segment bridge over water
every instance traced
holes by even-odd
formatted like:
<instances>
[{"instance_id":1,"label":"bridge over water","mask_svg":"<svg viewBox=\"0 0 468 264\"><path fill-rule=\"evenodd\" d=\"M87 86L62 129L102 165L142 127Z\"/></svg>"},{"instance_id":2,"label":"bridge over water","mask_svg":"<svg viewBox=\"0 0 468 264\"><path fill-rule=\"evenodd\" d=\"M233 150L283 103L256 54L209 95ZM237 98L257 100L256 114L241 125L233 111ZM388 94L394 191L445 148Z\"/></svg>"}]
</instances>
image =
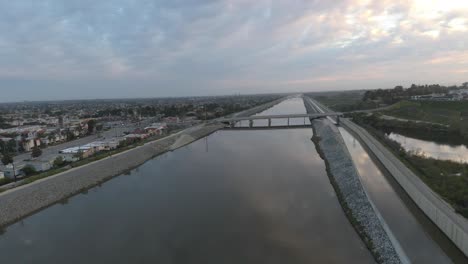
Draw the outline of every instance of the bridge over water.
<instances>
[{"instance_id":1,"label":"bridge over water","mask_svg":"<svg viewBox=\"0 0 468 264\"><path fill-rule=\"evenodd\" d=\"M252 116L243 117L221 118L216 120L216 122L223 123L229 126L229 128L243 129L254 128L256 129L261 128L289 128L306 127L310 127L311 125L310 123L306 123L306 120L329 117L335 117L337 125L339 122L339 117L344 114L340 112L328 112L326 113L300 114L290 114L274 115ZM272 119L286 119L288 124L282 125L272 125ZM267 120L269 125L260 127L258 126L254 127L254 120ZM237 122L241 122L244 121L249 121L249 127L237 127L235 126ZM290 121L292 119L297 119L299 118L303 118L304 122L303 124L291 124Z\"/></svg>"}]
</instances>

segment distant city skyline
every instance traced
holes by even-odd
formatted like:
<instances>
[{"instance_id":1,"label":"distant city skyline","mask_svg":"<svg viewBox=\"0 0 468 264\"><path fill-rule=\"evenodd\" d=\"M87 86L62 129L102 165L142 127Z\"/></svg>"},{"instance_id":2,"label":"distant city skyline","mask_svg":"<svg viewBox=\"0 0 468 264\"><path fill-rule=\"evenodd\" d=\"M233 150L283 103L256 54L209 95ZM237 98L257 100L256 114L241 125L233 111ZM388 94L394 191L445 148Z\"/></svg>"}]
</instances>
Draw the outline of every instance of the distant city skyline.
<instances>
[{"instance_id":1,"label":"distant city skyline","mask_svg":"<svg viewBox=\"0 0 468 264\"><path fill-rule=\"evenodd\" d=\"M77 0L66 1L52 0L34 1L30 0L0 1L0 102L81 99L168 97L267 93L388 88L397 85L426 84L459 85L468 79L468 0L401 0L281 1L261 0L255 1L237 0L164 0L148 1L126 0L105 1Z\"/></svg>"}]
</instances>

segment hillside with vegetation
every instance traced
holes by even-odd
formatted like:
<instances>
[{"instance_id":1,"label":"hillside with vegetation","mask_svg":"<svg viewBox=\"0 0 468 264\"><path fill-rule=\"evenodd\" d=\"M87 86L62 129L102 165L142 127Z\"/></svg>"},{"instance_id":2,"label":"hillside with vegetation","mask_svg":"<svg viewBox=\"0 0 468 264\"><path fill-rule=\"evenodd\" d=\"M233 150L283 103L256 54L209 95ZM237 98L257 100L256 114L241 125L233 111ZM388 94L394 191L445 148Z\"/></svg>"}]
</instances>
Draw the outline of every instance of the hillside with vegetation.
<instances>
[{"instance_id":1,"label":"hillside with vegetation","mask_svg":"<svg viewBox=\"0 0 468 264\"><path fill-rule=\"evenodd\" d=\"M447 125L448 128L448 132L460 135L468 139L468 101L402 101L393 105L388 109L382 112L383 114L405 119L429 122Z\"/></svg>"}]
</instances>

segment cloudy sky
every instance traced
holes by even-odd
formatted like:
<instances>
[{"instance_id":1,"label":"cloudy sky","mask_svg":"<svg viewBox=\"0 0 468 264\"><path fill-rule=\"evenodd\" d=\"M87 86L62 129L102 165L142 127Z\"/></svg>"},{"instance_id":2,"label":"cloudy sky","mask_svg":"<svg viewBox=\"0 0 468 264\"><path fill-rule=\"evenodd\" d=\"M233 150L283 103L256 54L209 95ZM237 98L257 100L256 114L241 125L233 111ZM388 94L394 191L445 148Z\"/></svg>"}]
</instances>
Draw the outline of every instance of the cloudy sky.
<instances>
[{"instance_id":1,"label":"cloudy sky","mask_svg":"<svg viewBox=\"0 0 468 264\"><path fill-rule=\"evenodd\" d=\"M399 84L424 83L458 84L468 80L468 0L207 0L101 0L0 0L0 101L91 98L145 97L330 90L391 87Z\"/></svg>"}]
</instances>

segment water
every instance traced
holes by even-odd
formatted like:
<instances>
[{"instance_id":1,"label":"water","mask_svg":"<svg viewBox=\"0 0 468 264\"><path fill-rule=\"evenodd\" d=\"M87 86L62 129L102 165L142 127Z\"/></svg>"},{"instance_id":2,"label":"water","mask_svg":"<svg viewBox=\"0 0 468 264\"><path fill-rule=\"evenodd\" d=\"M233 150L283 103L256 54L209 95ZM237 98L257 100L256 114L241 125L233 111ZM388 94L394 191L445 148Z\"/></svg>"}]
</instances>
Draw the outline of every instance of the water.
<instances>
[{"instance_id":1,"label":"water","mask_svg":"<svg viewBox=\"0 0 468 264\"><path fill-rule=\"evenodd\" d=\"M454 263L466 263L467 259L448 239L417 207L410 199L394 179L390 176L386 177L378 167L373 162L367 153L356 139L344 129L340 128L341 133L355 164L364 187L369 196L385 220L390 229L402 247L409 259L414 263L450 263L449 255Z\"/></svg>"},{"instance_id":2,"label":"water","mask_svg":"<svg viewBox=\"0 0 468 264\"><path fill-rule=\"evenodd\" d=\"M325 170L324 162L320 159L311 141L312 129L285 130L237 131L220 131L185 147L153 159L126 175L120 176L69 200L65 203L55 205L7 228L0 238L0 263L374 263L372 257L346 218L338 202ZM285 105L288 110L292 101L288 101L268 110L269 113L282 112Z\"/></svg>"},{"instance_id":3,"label":"water","mask_svg":"<svg viewBox=\"0 0 468 264\"><path fill-rule=\"evenodd\" d=\"M416 154L422 156L442 160L448 160L456 162L464 163L468 163L468 150L467 146L463 145L454 146L446 144L441 144L429 141L417 139L405 136L393 132L387 135L389 138L399 143L405 150Z\"/></svg>"},{"instance_id":4,"label":"water","mask_svg":"<svg viewBox=\"0 0 468 264\"><path fill-rule=\"evenodd\" d=\"M282 103L253 116L262 116L284 114L302 114L306 113L302 97L296 97L283 101ZM289 125L309 125L311 121L307 118L289 118ZM271 119L271 126L284 126L288 125L288 119L284 118ZM259 119L261 120L253 120L253 127L263 127L268 126L268 120ZM250 122L246 121L241 121L236 124L237 127L248 127Z\"/></svg>"}]
</instances>

